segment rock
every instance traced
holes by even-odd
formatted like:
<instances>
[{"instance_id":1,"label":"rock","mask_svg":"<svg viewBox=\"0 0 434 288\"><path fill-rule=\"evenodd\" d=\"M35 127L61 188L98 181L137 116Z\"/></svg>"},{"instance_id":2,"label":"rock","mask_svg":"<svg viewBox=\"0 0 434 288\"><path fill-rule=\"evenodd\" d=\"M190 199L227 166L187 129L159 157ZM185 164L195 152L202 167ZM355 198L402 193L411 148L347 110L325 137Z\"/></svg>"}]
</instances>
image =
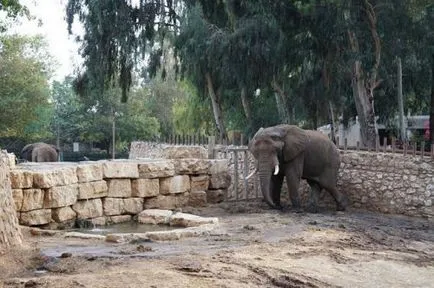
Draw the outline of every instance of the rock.
<instances>
[{"instance_id":1,"label":"rock","mask_svg":"<svg viewBox=\"0 0 434 288\"><path fill-rule=\"evenodd\" d=\"M165 147L163 150L163 157L167 159L183 159L187 158L206 159L208 158L208 154L207 151L204 147L198 146L172 146L170 147Z\"/></svg>"},{"instance_id":2,"label":"rock","mask_svg":"<svg viewBox=\"0 0 434 288\"><path fill-rule=\"evenodd\" d=\"M150 209L154 208L159 209L173 209L187 206L189 198L189 193L182 193L184 194L170 195L160 195L156 197L145 199L144 208L146 209Z\"/></svg>"},{"instance_id":3,"label":"rock","mask_svg":"<svg viewBox=\"0 0 434 288\"><path fill-rule=\"evenodd\" d=\"M209 174L213 175L216 174L227 173L228 171L229 163L228 159L210 159L208 160L210 163Z\"/></svg>"},{"instance_id":4,"label":"rock","mask_svg":"<svg viewBox=\"0 0 434 288\"><path fill-rule=\"evenodd\" d=\"M12 195L14 202L15 206L15 210L20 212L23 204L23 190L21 189L12 189Z\"/></svg>"},{"instance_id":5,"label":"rock","mask_svg":"<svg viewBox=\"0 0 434 288\"><path fill-rule=\"evenodd\" d=\"M131 181L132 192L132 196L135 197L144 197L144 198L157 196L159 193L160 188L159 179L135 179Z\"/></svg>"},{"instance_id":6,"label":"rock","mask_svg":"<svg viewBox=\"0 0 434 288\"><path fill-rule=\"evenodd\" d=\"M90 219L89 220L93 226L105 226L107 223L107 218L104 216L100 216L102 217L98 217Z\"/></svg>"},{"instance_id":7,"label":"rock","mask_svg":"<svg viewBox=\"0 0 434 288\"><path fill-rule=\"evenodd\" d=\"M41 165L40 169L33 171L33 187L38 188L50 188L56 186L64 186L74 184L78 182L78 180L75 167L60 167L56 165L50 166L45 166Z\"/></svg>"},{"instance_id":8,"label":"rock","mask_svg":"<svg viewBox=\"0 0 434 288\"><path fill-rule=\"evenodd\" d=\"M108 190L108 197L118 197L127 198L132 196L132 192L131 183L130 179L109 179L111 180L107 180Z\"/></svg>"},{"instance_id":9,"label":"rock","mask_svg":"<svg viewBox=\"0 0 434 288\"><path fill-rule=\"evenodd\" d=\"M197 191L204 191L208 190L209 184L209 176L207 175L202 175L198 176L191 176L190 187L191 187L190 189L192 192Z\"/></svg>"},{"instance_id":10,"label":"rock","mask_svg":"<svg viewBox=\"0 0 434 288\"><path fill-rule=\"evenodd\" d=\"M218 222L218 218L214 217L203 217L195 215L184 213L176 213L176 214L171 215L169 224L172 226L189 227L194 227L199 226L205 224L217 224Z\"/></svg>"},{"instance_id":11,"label":"rock","mask_svg":"<svg viewBox=\"0 0 434 288\"><path fill-rule=\"evenodd\" d=\"M63 232L56 230L50 230L35 228L31 228L30 231L29 231L32 236L56 236L61 234Z\"/></svg>"},{"instance_id":12,"label":"rock","mask_svg":"<svg viewBox=\"0 0 434 288\"><path fill-rule=\"evenodd\" d=\"M92 199L90 200L81 200L77 201L73 206L72 204L72 208L77 214L77 218L80 219L86 219L99 217L103 216L103 210L102 203L101 199Z\"/></svg>"},{"instance_id":13,"label":"rock","mask_svg":"<svg viewBox=\"0 0 434 288\"><path fill-rule=\"evenodd\" d=\"M52 208L63 207L73 205L77 201L78 191L78 187L77 183L72 185L64 186L58 186L47 189L45 193L44 208Z\"/></svg>"},{"instance_id":14,"label":"rock","mask_svg":"<svg viewBox=\"0 0 434 288\"><path fill-rule=\"evenodd\" d=\"M90 234L75 232L68 232L64 234L65 239L66 238L72 238L87 239L104 240L105 240L106 237L102 235Z\"/></svg>"},{"instance_id":15,"label":"rock","mask_svg":"<svg viewBox=\"0 0 434 288\"><path fill-rule=\"evenodd\" d=\"M128 222L132 221L132 216L130 215L116 215L118 216L113 216L107 217L107 224L114 224Z\"/></svg>"},{"instance_id":16,"label":"rock","mask_svg":"<svg viewBox=\"0 0 434 288\"><path fill-rule=\"evenodd\" d=\"M66 207L56 208L52 209L52 219L58 223L73 219L75 219L77 214L76 213L70 206Z\"/></svg>"},{"instance_id":17,"label":"rock","mask_svg":"<svg viewBox=\"0 0 434 288\"><path fill-rule=\"evenodd\" d=\"M227 190L221 189L217 189L219 190L210 190L206 191L207 197L207 203L211 203L216 204L214 203L219 203L223 202L226 194L227 194Z\"/></svg>"},{"instance_id":18,"label":"rock","mask_svg":"<svg viewBox=\"0 0 434 288\"><path fill-rule=\"evenodd\" d=\"M117 215L121 215L124 210L124 202L122 198L111 198L107 197L103 199L103 207L104 215L108 216Z\"/></svg>"},{"instance_id":19,"label":"rock","mask_svg":"<svg viewBox=\"0 0 434 288\"><path fill-rule=\"evenodd\" d=\"M44 191L41 189L23 189L23 199L21 209L23 212L40 209L45 208L43 207L44 201Z\"/></svg>"},{"instance_id":20,"label":"rock","mask_svg":"<svg viewBox=\"0 0 434 288\"><path fill-rule=\"evenodd\" d=\"M126 239L125 235L121 234L108 234L105 236L105 240L106 242L115 243L124 243L130 241Z\"/></svg>"},{"instance_id":21,"label":"rock","mask_svg":"<svg viewBox=\"0 0 434 288\"><path fill-rule=\"evenodd\" d=\"M178 174L208 174L209 172L210 162L206 159L193 159L187 158L189 159L180 159L174 160L175 169L175 173Z\"/></svg>"},{"instance_id":22,"label":"rock","mask_svg":"<svg viewBox=\"0 0 434 288\"><path fill-rule=\"evenodd\" d=\"M144 224L155 224L153 225L162 224L169 224L170 217L173 213L173 212L169 210L157 209L147 209L143 211L138 215L138 222Z\"/></svg>"},{"instance_id":23,"label":"rock","mask_svg":"<svg viewBox=\"0 0 434 288\"><path fill-rule=\"evenodd\" d=\"M87 183L84 183L78 184L78 199L80 200L85 199L100 198L108 196L108 186L106 182L107 181L101 180L100 181L96 181Z\"/></svg>"},{"instance_id":24,"label":"rock","mask_svg":"<svg viewBox=\"0 0 434 288\"><path fill-rule=\"evenodd\" d=\"M68 258L72 257L72 253L66 252L65 252L61 254L60 257L61 258Z\"/></svg>"},{"instance_id":25,"label":"rock","mask_svg":"<svg viewBox=\"0 0 434 288\"><path fill-rule=\"evenodd\" d=\"M87 163L85 164L79 164L77 167L77 171L76 171L79 183L92 182L97 181L101 181L103 178L103 171L102 164L100 163L95 163L93 164Z\"/></svg>"},{"instance_id":26,"label":"rock","mask_svg":"<svg viewBox=\"0 0 434 288\"><path fill-rule=\"evenodd\" d=\"M20 218L20 224L23 225L30 226L41 225L49 223L52 221L51 213L51 209L40 209L38 210L34 210L27 212L22 212Z\"/></svg>"},{"instance_id":27,"label":"rock","mask_svg":"<svg viewBox=\"0 0 434 288\"><path fill-rule=\"evenodd\" d=\"M102 162L103 172L103 177L106 178L139 178L139 175L138 166L136 162L131 162L123 160L121 161L104 161Z\"/></svg>"},{"instance_id":28,"label":"rock","mask_svg":"<svg viewBox=\"0 0 434 288\"><path fill-rule=\"evenodd\" d=\"M217 174L212 174L210 178L209 187L209 189L226 189L230 186L231 180L231 176L227 173L221 173Z\"/></svg>"},{"instance_id":29,"label":"rock","mask_svg":"<svg viewBox=\"0 0 434 288\"><path fill-rule=\"evenodd\" d=\"M15 169L17 170L11 170L10 175L11 185L13 189L30 188L32 188L33 184L33 176L32 172L28 171L26 171Z\"/></svg>"},{"instance_id":30,"label":"rock","mask_svg":"<svg viewBox=\"0 0 434 288\"><path fill-rule=\"evenodd\" d=\"M141 178L153 178L170 177L175 175L175 168L173 162L169 160L165 160L167 161L153 161L144 163L140 163L138 164L139 176Z\"/></svg>"},{"instance_id":31,"label":"rock","mask_svg":"<svg viewBox=\"0 0 434 288\"><path fill-rule=\"evenodd\" d=\"M190 181L189 176L185 175L179 175L171 177L165 178L160 179L160 194L166 195L169 194L183 193L189 191L190 189Z\"/></svg>"},{"instance_id":32,"label":"rock","mask_svg":"<svg viewBox=\"0 0 434 288\"><path fill-rule=\"evenodd\" d=\"M147 237L151 240L156 241L169 241L178 240L182 238L195 237L210 234L213 229L215 228L215 224L207 224L196 227L194 227L165 231L157 231L149 232L145 233L146 237Z\"/></svg>"},{"instance_id":33,"label":"rock","mask_svg":"<svg viewBox=\"0 0 434 288\"><path fill-rule=\"evenodd\" d=\"M189 201L188 200L188 205L192 207L205 207L207 204L207 193L204 191L193 191L195 192L190 192Z\"/></svg>"},{"instance_id":34,"label":"rock","mask_svg":"<svg viewBox=\"0 0 434 288\"><path fill-rule=\"evenodd\" d=\"M123 209L122 214L137 214L143 211L143 207L144 199L142 198L126 198L128 199L123 199L124 201L124 205Z\"/></svg>"}]
</instances>

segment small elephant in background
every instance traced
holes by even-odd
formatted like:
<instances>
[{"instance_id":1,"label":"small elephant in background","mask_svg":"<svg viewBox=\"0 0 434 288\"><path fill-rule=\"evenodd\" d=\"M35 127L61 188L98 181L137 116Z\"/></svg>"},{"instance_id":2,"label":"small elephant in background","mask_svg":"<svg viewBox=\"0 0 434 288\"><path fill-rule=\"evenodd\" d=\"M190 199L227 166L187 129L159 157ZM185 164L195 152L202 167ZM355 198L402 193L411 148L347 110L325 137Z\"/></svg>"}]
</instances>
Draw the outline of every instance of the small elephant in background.
<instances>
[{"instance_id":1,"label":"small elephant in background","mask_svg":"<svg viewBox=\"0 0 434 288\"><path fill-rule=\"evenodd\" d=\"M259 129L249 144L249 149L256 159L258 166L250 176L257 171L259 174L260 184L264 199L272 208L280 208L280 191L285 176L293 209L300 210L300 199L298 191L300 179L306 179L311 188L310 202L307 211L317 213L317 203L321 190L324 189L331 193L337 204L337 210L345 210L347 203L347 197L337 190L337 182L338 170L340 166L340 158L338 150L332 141L319 131L305 130L293 125L282 124L282 125Z\"/></svg>"},{"instance_id":2,"label":"small elephant in background","mask_svg":"<svg viewBox=\"0 0 434 288\"><path fill-rule=\"evenodd\" d=\"M59 151L55 145L53 145L41 142L29 144L23 147L21 152L20 157L30 162L58 162L58 153Z\"/></svg>"}]
</instances>

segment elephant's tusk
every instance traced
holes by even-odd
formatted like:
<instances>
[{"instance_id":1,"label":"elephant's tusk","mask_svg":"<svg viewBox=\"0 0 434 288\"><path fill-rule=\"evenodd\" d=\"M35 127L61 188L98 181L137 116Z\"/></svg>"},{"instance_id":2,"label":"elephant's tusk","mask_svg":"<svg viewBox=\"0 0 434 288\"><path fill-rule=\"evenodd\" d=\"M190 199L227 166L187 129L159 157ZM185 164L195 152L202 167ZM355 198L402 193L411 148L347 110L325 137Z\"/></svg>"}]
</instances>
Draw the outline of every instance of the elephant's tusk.
<instances>
[{"instance_id":1,"label":"elephant's tusk","mask_svg":"<svg viewBox=\"0 0 434 288\"><path fill-rule=\"evenodd\" d=\"M255 170L246 177L245 180L247 180L251 178L257 171L256 167Z\"/></svg>"},{"instance_id":2,"label":"elephant's tusk","mask_svg":"<svg viewBox=\"0 0 434 288\"><path fill-rule=\"evenodd\" d=\"M276 163L275 168L274 175L278 175L279 171L279 165L277 164Z\"/></svg>"}]
</instances>

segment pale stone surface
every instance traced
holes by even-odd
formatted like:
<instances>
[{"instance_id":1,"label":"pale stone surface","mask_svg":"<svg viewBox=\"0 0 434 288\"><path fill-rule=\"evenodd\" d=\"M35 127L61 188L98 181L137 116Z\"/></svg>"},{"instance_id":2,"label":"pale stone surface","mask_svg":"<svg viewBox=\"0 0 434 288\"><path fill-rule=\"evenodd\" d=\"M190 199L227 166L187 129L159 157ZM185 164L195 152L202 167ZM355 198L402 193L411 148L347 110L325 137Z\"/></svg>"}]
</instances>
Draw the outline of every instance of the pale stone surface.
<instances>
[{"instance_id":1,"label":"pale stone surface","mask_svg":"<svg viewBox=\"0 0 434 288\"><path fill-rule=\"evenodd\" d=\"M118 215L116 216L111 216L107 217L107 224L114 224L127 222L132 221L132 216L130 215Z\"/></svg>"},{"instance_id":2,"label":"pale stone surface","mask_svg":"<svg viewBox=\"0 0 434 288\"><path fill-rule=\"evenodd\" d=\"M75 219L77 214L76 213L69 205L68 207L66 207L56 208L52 209L52 219L57 222L63 222L68 220Z\"/></svg>"},{"instance_id":3,"label":"pale stone surface","mask_svg":"<svg viewBox=\"0 0 434 288\"><path fill-rule=\"evenodd\" d=\"M10 169L15 169L16 165L16 157L14 153L7 153L8 158L9 162L8 165Z\"/></svg>"},{"instance_id":4,"label":"pale stone surface","mask_svg":"<svg viewBox=\"0 0 434 288\"><path fill-rule=\"evenodd\" d=\"M209 190L206 192L207 196L207 203L219 203L223 202L226 194L227 194L227 190L221 189L217 189L219 190Z\"/></svg>"},{"instance_id":5,"label":"pale stone surface","mask_svg":"<svg viewBox=\"0 0 434 288\"><path fill-rule=\"evenodd\" d=\"M37 210L34 210L26 212L22 212L20 216L20 221L19 221L21 225L31 226L47 224L51 222L52 221L51 210L51 209L41 209Z\"/></svg>"},{"instance_id":6,"label":"pale stone surface","mask_svg":"<svg viewBox=\"0 0 434 288\"><path fill-rule=\"evenodd\" d=\"M101 199L93 199L89 200L81 200L76 202L72 207L72 208L77 214L77 218L79 219L83 219L94 218L103 216L103 210L102 203Z\"/></svg>"},{"instance_id":7,"label":"pale stone surface","mask_svg":"<svg viewBox=\"0 0 434 288\"><path fill-rule=\"evenodd\" d=\"M91 218L93 219L87 219L93 224L91 225L100 226L105 226L107 223L107 218L104 216L100 216L102 217Z\"/></svg>"},{"instance_id":8,"label":"pale stone surface","mask_svg":"<svg viewBox=\"0 0 434 288\"><path fill-rule=\"evenodd\" d=\"M205 224L217 224L218 222L218 218L214 217L203 217L186 213L174 213L170 218L170 222L168 223L172 226L188 227L192 227L199 226Z\"/></svg>"},{"instance_id":9,"label":"pale stone surface","mask_svg":"<svg viewBox=\"0 0 434 288\"><path fill-rule=\"evenodd\" d=\"M124 202L122 198L111 198L107 197L103 199L103 207L104 215L108 216L117 215L121 215L124 210Z\"/></svg>"},{"instance_id":10,"label":"pale stone surface","mask_svg":"<svg viewBox=\"0 0 434 288\"><path fill-rule=\"evenodd\" d=\"M146 209L150 209L154 208L159 209L173 209L187 206L189 198L189 193L182 193L184 194L168 195L160 195L156 197L145 199L144 208Z\"/></svg>"},{"instance_id":11,"label":"pale stone surface","mask_svg":"<svg viewBox=\"0 0 434 288\"><path fill-rule=\"evenodd\" d=\"M116 197L125 198L130 197L132 196L131 181L130 179L111 179L107 181L108 188L108 192L107 196L110 197Z\"/></svg>"},{"instance_id":12,"label":"pale stone surface","mask_svg":"<svg viewBox=\"0 0 434 288\"><path fill-rule=\"evenodd\" d=\"M12 195L14 202L15 206L15 210L20 212L23 204L23 190L21 189L12 189Z\"/></svg>"},{"instance_id":13,"label":"pale stone surface","mask_svg":"<svg viewBox=\"0 0 434 288\"><path fill-rule=\"evenodd\" d=\"M209 185L209 189L226 189L230 186L231 180L231 176L227 173L221 173L217 174L212 174L210 178Z\"/></svg>"},{"instance_id":14,"label":"pale stone surface","mask_svg":"<svg viewBox=\"0 0 434 288\"><path fill-rule=\"evenodd\" d=\"M190 182L191 189L190 189L192 192L197 191L204 191L208 190L209 186L209 176L207 175L201 175L199 176L191 176L191 184Z\"/></svg>"},{"instance_id":15,"label":"pale stone surface","mask_svg":"<svg viewBox=\"0 0 434 288\"><path fill-rule=\"evenodd\" d=\"M32 172L28 171L21 170L15 169L17 170L11 170L10 174L11 184L11 185L13 189L26 188L32 188L33 184L33 176Z\"/></svg>"},{"instance_id":16,"label":"pale stone surface","mask_svg":"<svg viewBox=\"0 0 434 288\"><path fill-rule=\"evenodd\" d=\"M123 160L124 161L104 161L102 162L103 172L103 177L106 178L139 178L139 175L138 166L136 162L131 162Z\"/></svg>"},{"instance_id":17,"label":"pale stone surface","mask_svg":"<svg viewBox=\"0 0 434 288\"><path fill-rule=\"evenodd\" d=\"M87 163L85 164L79 164L77 167L77 172L78 182L81 183L97 181L99 181L103 179L103 173L102 164L100 163L95 163L89 164L91 163Z\"/></svg>"},{"instance_id":18,"label":"pale stone surface","mask_svg":"<svg viewBox=\"0 0 434 288\"><path fill-rule=\"evenodd\" d=\"M123 199L124 201L124 209L122 214L137 214L144 210L143 206L144 200L143 198L126 198L128 199Z\"/></svg>"},{"instance_id":19,"label":"pale stone surface","mask_svg":"<svg viewBox=\"0 0 434 288\"><path fill-rule=\"evenodd\" d=\"M174 160L175 169L175 173L178 174L208 174L209 172L210 163L208 159L192 159L188 158L190 159L182 159Z\"/></svg>"},{"instance_id":20,"label":"pale stone surface","mask_svg":"<svg viewBox=\"0 0 434 288\"><path fill-rule=\"evenodd\" d=\"M166 195L169 194L183 193L189 191L190 189L190 181L189 176L185 175L179 175L175 176L166 178L161 178L160 181L160 194Z\"/></svg>"},{"instance_id":21,"label":"pale stone surface","mask_svg":"<svg viewBox=\"0 0 434 288\"><path fill-rule=\"evenodd\" d=\"M104 240L107 238L103 235L91 234L76 232L68 232L64 234L64 237L69 238L90 239L99 240Z\"/></svg>"},{"instance_id":22,"label":"pale stone surface","mask_svg":"<svg viewBox=\"0 0 434 288\"><path fill-rule=\"evenodd\" d=\"M203 225L196 227L192 227L188 228L171 230L167 231L157 231L144 233L146 237L154 241L169 241L178 240L184 238L192 237L196 237L204 235L209 235L216 225L212 224Z\"/></svg>"},{"instance_id":23,"label":"pale stone surface","mask_svg":"<svg viewBox=\"0 0 434 288\"><path fill-rule=\"evenodd\" d=\"M77 201L78 191L78 187L77 183L72 185L62 186L58 186L47 189L45 193L44 208L52 208L63 207L73 205Z\"/></svg>"},{"instance_id":24,"label":"pale stone surface","mask_svg":"<svg viewBox=\"0 0 434 288\"><path fill-rule=\"evenodd\" d=\"M190 194L189 198L188 205L194 207L203 207L207 205L207 193L204 191L191 191Z\"/></svg>"},{"instance_id":25,"label":"pale stone surface","mask_svg":"<svg viewBox=\"0 0 434 288\"><path fill-rule=\"evenodd\" d=\"M131 181L132 192L132 196L135 197L145 197L143 198L151 197L159 195L160 186L159 183L159 179L135 179Z\"/></svg>"},{"instance_id":26,"label":"pale stone surface","mask_svg":"<svg viewBox=\"0 0 434 288\"><path fill-rule=\"evenodd\" d=\"M163 161L152 161L143 163L139 163L138 166L139 174L140 178L157 178L174 176L175 174L175 168L172 160L165 160Z\"/></svg>"},{"instance_id":27,"label":"pale stone surface","mask_svg":"<svg viewBox=\"0 0 434 288\"><path fill-rule=\"evenodd\" d=\"M106 181L102 180L98 181L78 184L78 199L86 199L99 198L106 197L108 194L108 187Z\"/></svg>"},{"instance_id":28,"label":"pale stone surface","mask_svg":"<svg viewBox=\"0 0 434 288\"><path fill-rule=\"evenodd\" d=\"M228 159L211 159L207 160L210 162L209 174L214 174L227 173L228 171L229 163Z\"/></svg>"},{"instance_id":29,"label":"pale stone surface","mask_svg":"<svg viewBox=\"0 0 434 288\"><path fill-rule=\"evenodd\" d=\"M155 224L153 225L162 224L169 224L170 218L172 216L173 212L169 210L157 209L147 209L143 211L138 215L138 222L144 224Z\"/></svg>"},{"instance_id":30,"label":"pale stone surface","mask_svg":"<svg viewBox=\"0 0 434 288\"><path fill-rule=\"evenodd\" d=\"M44 204L44 191L41 189L23 189L23 198L21 210L23 212L40 209L42 209Z\"/></svg>"},{"instance_id":31,"label":"pale stone surface","mask_svg":"<svg viewBox=\"0 0 434 288\"><path fill-rule=\"evenodd\" d=\"M58 165L46 166L41 165L41 169L35 170L33 173L33 187L38 188L48 188L56 186L64 186L76 183L78 182L76 171L76 167L63 167ZM45 169L44 167L49 167Z\"/></svg>"},{"instance_id":32,"label":"pale stone surface","mask_svg":"<svg viewBox=\"0 0 434 288\"><path fill-rule=\"evenodd\" d=\"M170 159L182 159L187 158L206 159L208 158L208 154L206 149L204 147L198 146L169 146L171 147L167 147L163 148L163 158Z\"/></svg>"}]
</instances>

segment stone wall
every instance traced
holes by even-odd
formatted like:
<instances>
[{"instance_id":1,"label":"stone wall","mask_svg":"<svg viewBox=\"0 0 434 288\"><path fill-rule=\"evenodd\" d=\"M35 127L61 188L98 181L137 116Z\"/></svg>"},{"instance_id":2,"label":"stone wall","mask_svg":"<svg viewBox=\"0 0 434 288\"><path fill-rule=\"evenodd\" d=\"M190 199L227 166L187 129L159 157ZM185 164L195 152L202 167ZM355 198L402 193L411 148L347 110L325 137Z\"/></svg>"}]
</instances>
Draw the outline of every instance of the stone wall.
<instances>
[{"instance_id":1,"label":"stone wall","mask_svg":"<svg viewBox=\"0 0 434 288\"><path fill-rule=\"evenodd\" d=\"M129 221L135 215L148 208L174 209L186 206L203 206L209 203L221 202L229 185L230 179L227 172L227 160L211 160L199 158L155 160L144 159L69 163L63 162L46 164L42 163L25 163L17 165L10 173L11 182L16 211L21 225L32 226L48 226L52 228L70 227L78 220L88 220L92 223L99 225Z\"/></svg>"}]
</instances>

